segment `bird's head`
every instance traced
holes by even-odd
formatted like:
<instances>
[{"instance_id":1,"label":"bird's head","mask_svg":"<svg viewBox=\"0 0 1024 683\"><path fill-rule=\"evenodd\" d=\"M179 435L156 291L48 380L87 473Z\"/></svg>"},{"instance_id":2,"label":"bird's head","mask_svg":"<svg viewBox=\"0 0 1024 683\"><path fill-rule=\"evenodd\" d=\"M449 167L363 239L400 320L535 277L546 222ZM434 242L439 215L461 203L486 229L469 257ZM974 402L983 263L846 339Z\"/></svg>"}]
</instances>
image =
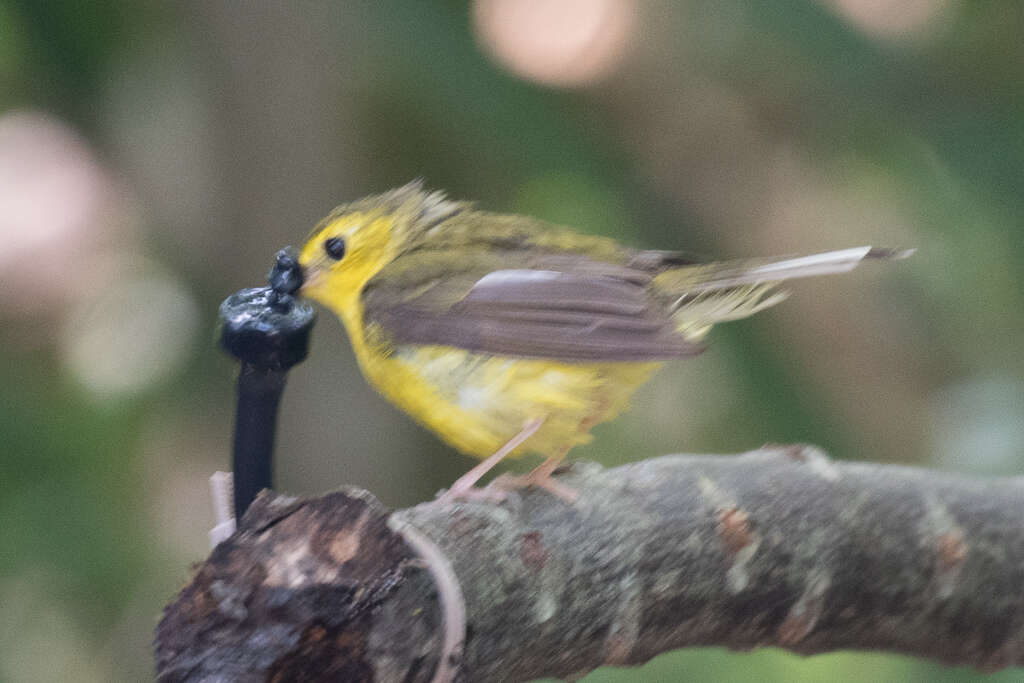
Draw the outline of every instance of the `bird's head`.
<instances>
[{"instance_id":1,"label":"bird's head","mask_svg":"<svg viewBox=\"0 0 1024 683\"><path fill-rule=\"evenodd\" d=\"M441 193L424 191L420 181L415 181L398 189L338 207L314 228L299 254L303 282L301 293L337 310L357 296L366 282L398 255L426 237L430 228L460 208L460 204L446 200Z\"/></svg>"}]
</instances>

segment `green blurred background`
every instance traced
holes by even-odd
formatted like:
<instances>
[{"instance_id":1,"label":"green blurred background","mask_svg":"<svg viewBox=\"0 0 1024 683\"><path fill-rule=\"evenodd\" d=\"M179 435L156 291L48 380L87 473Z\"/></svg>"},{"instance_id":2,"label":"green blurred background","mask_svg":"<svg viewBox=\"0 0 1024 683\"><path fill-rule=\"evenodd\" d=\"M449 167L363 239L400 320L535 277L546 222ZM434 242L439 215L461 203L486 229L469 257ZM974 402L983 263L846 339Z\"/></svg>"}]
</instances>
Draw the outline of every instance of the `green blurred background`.
<instances>
[{"instance_id":1,"label":"green blurred background","mask_svg":"<svg viewBox=\"0 0 1024 683\"><path fill-rule=\"evenodd\" d=\"M648 247L685 250L713 258L804 252L869 244L919 248L913 259L825 280L798 282L791 300L764 315L716 330L707 353L671 367L638 393L633 412L598 430L595 444L574 454L609 464L678 451L733 452L772 442L813 441L840 458L909 463L978 474L1013 474L1024 468L1024 235L1024 11L1022 3L963 0L480 0L475 3L406 1L273 3L37 0L0 0L0 438L0 681L141 681L153 678L149 642L160 611L205 555L212 516L206 478L229 461L234 364L213 345L216 306L232 290L262 284L276 248L297 242L333 205L423 176L428 184L491 209L529 213ZM338 321L322 314L309 360L291 373L279 432L278 479L281 490L311 495L345 483L367 487L393 507L426 499L471 465L382 401L361 379ZM739 655L709 648L665 655L638 670L600 670L585 681L719 680L970 680L980 674L896 656L848 653L804 659L773 650ZM1019 680L1019 670L992 679Z\"/></svg>"}]
</instances>

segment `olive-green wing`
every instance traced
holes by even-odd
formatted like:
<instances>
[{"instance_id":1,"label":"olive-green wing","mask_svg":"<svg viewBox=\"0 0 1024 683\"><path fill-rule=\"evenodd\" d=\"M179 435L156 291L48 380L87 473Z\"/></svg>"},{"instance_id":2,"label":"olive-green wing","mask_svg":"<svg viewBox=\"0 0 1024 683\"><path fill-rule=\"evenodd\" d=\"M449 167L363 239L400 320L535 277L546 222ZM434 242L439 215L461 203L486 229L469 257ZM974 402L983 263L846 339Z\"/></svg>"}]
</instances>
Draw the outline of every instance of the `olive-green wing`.
<instances>
[{"instance_id":1,"label":"olive-green wing","mask_svg":"<svg viewBox=\"0 0 1024 683\"><path fill-rule=\"evenodd\" d=\"M686 340L678 331L664 305L652 299L647 290L651 275L633 268L563 254L547 257L509 255L505 269L494 264L482 270L454 260L404 264L401 258L383 270L363 291L365 322L377 324L393 344L445 345L488 354L551 359L572 362L666 360L698 353L702 348Z\"/></svg>"}]
</instances>

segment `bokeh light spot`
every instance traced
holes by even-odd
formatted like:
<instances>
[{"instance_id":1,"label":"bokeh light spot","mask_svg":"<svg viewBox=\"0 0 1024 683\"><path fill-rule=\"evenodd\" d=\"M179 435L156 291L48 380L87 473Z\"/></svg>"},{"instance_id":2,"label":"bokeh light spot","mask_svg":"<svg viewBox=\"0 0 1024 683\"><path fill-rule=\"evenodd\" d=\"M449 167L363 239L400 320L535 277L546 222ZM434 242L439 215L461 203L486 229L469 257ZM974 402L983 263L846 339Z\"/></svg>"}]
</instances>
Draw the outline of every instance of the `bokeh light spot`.
<instances>
[{"instance_id":1,"label":"bokeh light spot","mask_svg":"<svg viewBox=\"0 0 1024 683\"><path fill-rule=\"evenodd\" d=\"M896 39L910 37L925 33L934 26L936 20L950 8L951 0L827 0L827 4L848 21L862 31L874 37Z\"/></svg>"},{"instance_id":2,"label":"bokeh light spot","mask_svg":"<svg viewBox=\"0 0 1024 683\"><path fill-rule=\"evenodd\" d=\"M89 146L62 122L39 113L25 111L0 115L0 277L0 311L24 314L45 311L76 297L91 263L91 256L102 243L117 239L117 227L112 219L118 192L108 173L96 162Z\"/></svg>"},{"instance_id":3,"label":"bokeh light spot","mask_svg":"<svg viewBox=\"0 0 1024 683\"><path fill-rule=\"evenodd\" d=\"M526 79L553 86L577 86L592 83L611 73L621 62L634 32L636 7L634 0L475 0L473 14L474 26L478 41L504 66L514 73Z\"/></svg>"},{"instance_id":4,"label":"bokeh light spot","mask_svg":"<svg viewBox=\"0 0 1024 683\"><path fill-rule=\"evenodd\" d=\"M180 366L189 351L199 323L198 307L192 295L179 281L157 270L145 270L111 278L110 284L82 303L79 309L70 316L61 341L65 360L71 372L94 397L103 400L114 399L142 391L163 379ZM132 271L130 262L124 270Z\"/></svg>"}]
</instances>

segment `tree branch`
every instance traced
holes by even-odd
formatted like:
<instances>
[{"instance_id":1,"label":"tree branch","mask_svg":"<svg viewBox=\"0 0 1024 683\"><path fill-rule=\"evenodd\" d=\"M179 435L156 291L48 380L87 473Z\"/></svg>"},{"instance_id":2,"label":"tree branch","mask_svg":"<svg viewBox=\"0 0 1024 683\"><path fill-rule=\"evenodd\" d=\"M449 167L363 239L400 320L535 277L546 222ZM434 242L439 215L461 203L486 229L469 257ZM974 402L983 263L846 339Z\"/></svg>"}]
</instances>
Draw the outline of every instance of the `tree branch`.
<instances>
[{"instance_id":1,"label":"tree branch","mask_svg":"<svg viewBox=\"0 0 1024 683\"><path fill-rule=\"evenodd\" d=\"M218 546L166 612L156 633L160 681L240 680L521 681L543 676L572 677L604 665L637 665L665 651L687 646L717 645L740 649L771 645L806 654L845 649L886 650L990 669L1022 664L1024 650L1024 479L974 480L908 467L832 462L812 447L769 447L740 456L667 456L607 470L581 462L559 479L581 493L572 506L541 491L528 490L504 503L430 503L391 513L367 493L352 489L306 500L262 493L235 536Z\"/></svg>"}]
</instances>

